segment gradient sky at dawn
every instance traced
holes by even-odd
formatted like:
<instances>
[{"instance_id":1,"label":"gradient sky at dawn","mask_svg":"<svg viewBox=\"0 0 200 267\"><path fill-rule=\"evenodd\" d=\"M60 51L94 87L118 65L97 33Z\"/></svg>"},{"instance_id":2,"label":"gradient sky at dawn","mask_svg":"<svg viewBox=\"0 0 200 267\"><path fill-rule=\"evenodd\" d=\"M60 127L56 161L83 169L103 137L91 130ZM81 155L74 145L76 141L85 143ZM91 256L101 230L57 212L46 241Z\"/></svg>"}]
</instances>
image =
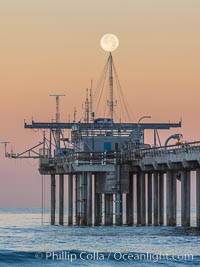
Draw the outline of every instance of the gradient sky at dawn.
<instances>
[{"instance_id":1,"label":"gradient sky at dawn","mask_svg":"<svg viewBox=\"0 0 200 267\"><path fill-rule=\"evenodd\" d=\"M183 128L167 132L166 136L177 131L183 134L185 140L191 141L200 140L200 109L199 105L200 97L200 76L199 72L200 56L200 0L49 0L0 0L0 141L10 141L15 152L19 152L39 142L42 134L23 129L24 118L29 123L33 117L36 121L50 121L54 118L55 108L54 99L47 96L51 93L63 93L67 96L61 100L61 117L63 121L67 121L70 113L71 119L75 105L78 111L78 117L82 116L82 104L85 94L85 88L89 86L92 78L95 87L108 55L101 48L99 44L102 35L109 32L117 35L120 41L120 45L113 55L123 89L129 102L134 118L134 122L144 115L152 115L151 122L178 122L181 117L183 121ZM40 206L41 200L41 178L37 171L38 165L37 161L27 160L13 160L5 159L3 146L0 146L0 207L17 207Z\"/></svg>"}]
</instances>

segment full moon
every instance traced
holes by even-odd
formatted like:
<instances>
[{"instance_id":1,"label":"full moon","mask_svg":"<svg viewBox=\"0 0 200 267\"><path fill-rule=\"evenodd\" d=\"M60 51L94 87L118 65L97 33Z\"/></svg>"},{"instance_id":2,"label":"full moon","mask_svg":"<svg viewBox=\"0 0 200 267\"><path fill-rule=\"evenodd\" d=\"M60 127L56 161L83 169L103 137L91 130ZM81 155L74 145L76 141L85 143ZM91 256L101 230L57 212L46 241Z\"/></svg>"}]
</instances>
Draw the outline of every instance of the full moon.
<instances>
[{"instance_id":1,"label":"full moon","mask_svg":"<svg viewBox=\"0 0 200 267\"><path fill-rule=\"evenodd\" d=\"M116 50L119 45L119 40L117 36L113 34L105 34L101 39L100 44L103 50L110 52L114 51L115 50Z\"/></svg>"}]
</instances>

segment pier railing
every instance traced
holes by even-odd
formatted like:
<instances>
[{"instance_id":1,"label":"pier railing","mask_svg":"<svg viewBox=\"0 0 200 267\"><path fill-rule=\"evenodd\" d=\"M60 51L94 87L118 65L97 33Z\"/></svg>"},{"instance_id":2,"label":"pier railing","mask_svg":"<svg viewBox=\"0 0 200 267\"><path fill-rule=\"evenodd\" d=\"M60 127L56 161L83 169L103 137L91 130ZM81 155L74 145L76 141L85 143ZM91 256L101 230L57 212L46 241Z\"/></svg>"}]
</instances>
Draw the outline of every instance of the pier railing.
<instances>
[{"instance_id":1,"label":"pier railing","mask_svg":"<svg viewBox=\"0 0 200 267\"><path fill-rule=\"evenodd\" d=\"M58 156L55 160L56 165L61 165L64 163L72 164L73 163L78 165L79 164L87 164L92 165L96 164L99 165L114 164L116 163L117 153L113 151L109 152L74 152L67 155Z\"/></svg>"},{"instance_id":2,"label":"pier railing","mask_svg":"<svg viewBox=\"0 0 200 267\"><path fill-rule=\"evenodd\" d=\"M61 154L55 157L50 159L46 158L44 159L40 159L40 164L48 165L52 167L55 166L63 166L63 164L74 164L79 165L83 164L88 165L100 165L115 164L120 157L122 163L126 163L132 161L136 161L144 159L153 159L158 158L163 159L185 156L200 157L200 141L198 142L182 143L182 144L166 146L148 148L140 149L134 149L126 151L116 152L117 151L94 152L74 152L67 154Z\"/></svg>"},{"instance_id":3,"label":"pier railing","mask_svg":"<svg viewBox=\"0 0 200 267\"><path fill-rule=\"evenodd\" d=\"M197 142L183 143L182 144L166 146L156 147L147 148L143 149L134 149L123 153L122 157L123 161L127 161L138 160L145 158L152 158L165 156L176 155L185 154L200 153L200 141Z\"/></svg>"}]
</instances>

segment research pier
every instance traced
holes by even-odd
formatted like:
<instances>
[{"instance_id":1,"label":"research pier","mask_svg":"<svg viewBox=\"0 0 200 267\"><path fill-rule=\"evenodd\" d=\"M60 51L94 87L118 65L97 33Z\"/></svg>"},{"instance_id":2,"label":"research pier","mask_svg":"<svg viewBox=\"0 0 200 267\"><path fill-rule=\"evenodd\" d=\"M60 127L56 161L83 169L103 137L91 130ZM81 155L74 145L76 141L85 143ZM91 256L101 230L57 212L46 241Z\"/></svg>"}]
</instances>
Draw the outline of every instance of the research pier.
<instances>
[{"instance_id":1,"label":"research pier","mask_svg":"<svg viewBox=\"0 0 200 267\"><path fill-rule=\"evenodd\" d=\"M48 140L45 134L41 143L20 154L6 153L7 158L39 158L39 174L48 176L51 180L51 225L57 223L55 219L56 209L56 187L58 182L59 192L59 224L78 225L137 225L153 225L157 226L162 225L175 226L177 222L176 212L177 208L177 183L181 183L181 226L190 226L191 171L196 174L196 225L200 227L200 143L184 143L180 141L182 135L178 134L171 135L166 141L165 145L161 146L158 131L181 127L181 122L175 123L141 123L142 119L150 118L150 116L142 116L137 123L114 122L114 116L115 112L114 108L116 104L113 93L113 76L116 72L111 52L110 52L105 68L108 72L108 83L109 97L107 101L108 117L98 118L93 110L93 102L92 89L86 91L85 110L85 117L83 122L76 122L76 111L73 122L64 123L60 122L59 100L62 95L50 95L56 98L56 122L33 122L29 124L25 123L24 128L29 129L42 129L49 134ZM154 134L154 145L144 144L146 130L152 130ZM66 138L64 134L65 129L70 131L71 137ZM168 145L171 138L177 141L176 145ZM67 221L64 220L64 211L67 207ZM166 208L166 223L163 217ZM67 202L64 201L64 195L67 195ZM36 148L40 148L38 153Z\"/></svg>"}]
</instances>

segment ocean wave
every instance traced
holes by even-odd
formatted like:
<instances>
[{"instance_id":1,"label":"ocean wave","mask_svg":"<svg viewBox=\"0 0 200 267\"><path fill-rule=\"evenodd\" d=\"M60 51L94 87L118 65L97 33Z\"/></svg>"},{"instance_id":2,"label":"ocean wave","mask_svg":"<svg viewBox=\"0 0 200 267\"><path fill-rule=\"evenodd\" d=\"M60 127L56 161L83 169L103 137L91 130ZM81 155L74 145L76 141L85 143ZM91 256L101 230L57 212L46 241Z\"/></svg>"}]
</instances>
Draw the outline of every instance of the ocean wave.
<instances>
[{"instance_id":1,"label":"ocean wave","mask_svg":"<svg viewBox=\"0 0 200 267\"><path fill-rule=\"evenodd\" d=\"M176 266L177 264L180 266L191 266L198 265L200 261L200 256L195 256L191 257L183 255L163 255L155 253L151 253L145 252L146 253L130 252L114 252L84 251L77 250L57 251L36 251L23 251L1 250L0 253L0 262L2 267L13 266L42 266L49 266L47 265L56 266L71 266L75 265L84 266L99 266L103 264L105 266L120 266L136 264L140 266L152 266L162 264L168 266Z\"/></svg>"}]
</instances>

